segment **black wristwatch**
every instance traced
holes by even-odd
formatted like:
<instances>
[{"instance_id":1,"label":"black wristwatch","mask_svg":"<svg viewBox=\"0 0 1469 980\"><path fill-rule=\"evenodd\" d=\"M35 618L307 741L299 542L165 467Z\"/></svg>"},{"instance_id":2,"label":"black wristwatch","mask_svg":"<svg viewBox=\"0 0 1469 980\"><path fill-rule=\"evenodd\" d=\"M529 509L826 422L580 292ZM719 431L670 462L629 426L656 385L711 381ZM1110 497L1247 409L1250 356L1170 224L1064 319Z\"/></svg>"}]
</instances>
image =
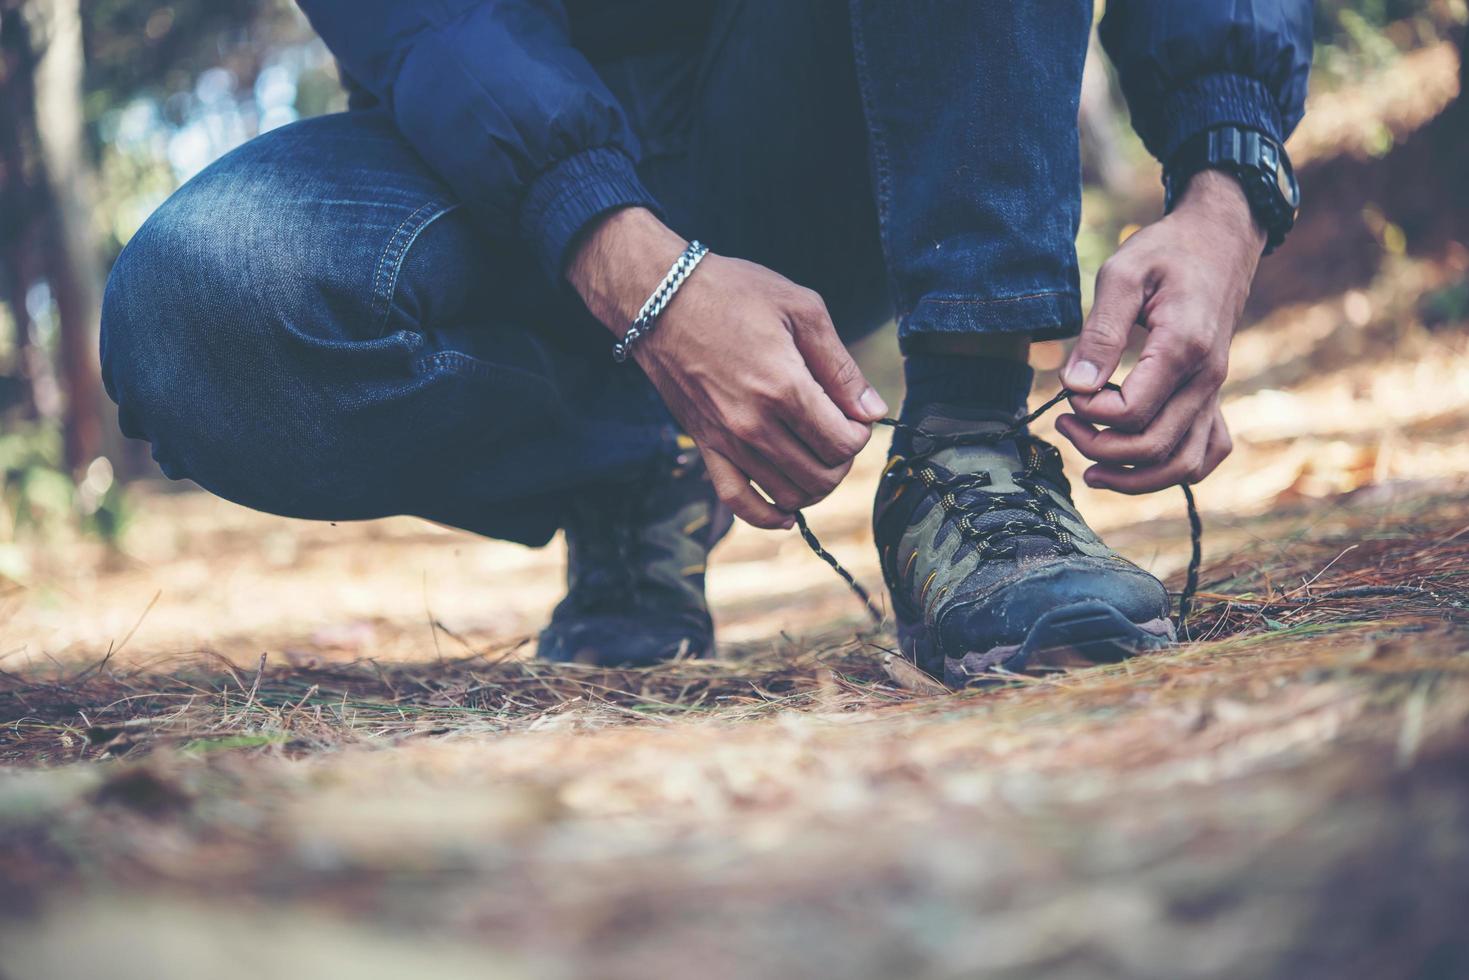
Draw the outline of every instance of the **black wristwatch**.
<instances>
[{"instance_id":1,"label":"black wristwatch","mask_svg":"<svg viewBox=\"0 0 1469 980\"><path fill-rule=\"evenodd\" d=\"M1287 153L1271 138L1253 129L1227 125L1208 130L1186 141L1171 158L1164 170L1165 209L1170 212L1190 178L1201 170L1216 169L1229 173L1239 181L1256 219L1267 232L1266 255L1282 243L1295 221L1300 201L1299 187Z\"/></svg>"}]
</instances>

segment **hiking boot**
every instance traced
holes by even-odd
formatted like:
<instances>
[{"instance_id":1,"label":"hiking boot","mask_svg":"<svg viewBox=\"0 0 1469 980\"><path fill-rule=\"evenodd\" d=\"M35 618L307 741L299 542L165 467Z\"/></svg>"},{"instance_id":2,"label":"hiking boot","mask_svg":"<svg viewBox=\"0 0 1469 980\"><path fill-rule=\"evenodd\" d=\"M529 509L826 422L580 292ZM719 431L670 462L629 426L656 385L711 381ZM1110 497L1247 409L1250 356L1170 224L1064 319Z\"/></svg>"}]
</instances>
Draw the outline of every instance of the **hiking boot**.
<instances>
[{"instance_id":1,"label":"hiking boot","mask_svg":"<svg viewBox=\"0 0 1469 980\"><path fill-rule=\"evenodd\" d=\"M1077 514L1056 448L1013 428L1011 417L936 405L916 425L919 434L900 432L876 494L874 530L884 576L893 598L902 649L920 668L956 687L989 674L1113 662L1140 651L1165 646L1174 639L1167 592L1159 580L1110 550Z\"/></svg>"},{"instance_id":2,"label":"hiking boot","mask_svg":"<svg viewBox=\"0 0 1469 980\"><path fill-rule=\"evenodd\" d=\"M642 666L676 658L705 656L713 647L713 628L704 593L705 569L710 550L728 531L734 518L718 500L693 441L681 435L677 459L642 482L594 486L576 494L562 523L568 547L568 592L539 638L539 659L610 666Z\"/></svg>"}]
</instances>

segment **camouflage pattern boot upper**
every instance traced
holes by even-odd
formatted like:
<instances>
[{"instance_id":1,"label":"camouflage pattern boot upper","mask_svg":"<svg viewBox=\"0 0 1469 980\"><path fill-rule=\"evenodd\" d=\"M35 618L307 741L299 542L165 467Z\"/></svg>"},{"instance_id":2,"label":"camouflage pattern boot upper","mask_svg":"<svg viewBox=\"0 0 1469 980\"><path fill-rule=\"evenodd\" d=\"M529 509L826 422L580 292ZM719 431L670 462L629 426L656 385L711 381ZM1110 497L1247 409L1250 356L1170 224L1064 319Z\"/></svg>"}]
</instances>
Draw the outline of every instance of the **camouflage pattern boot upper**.
<instances>
[{"instance_id":1,"label":"camouflage pattern boot upper","mask_svg":"<svg viewBox=\"0 0 1469 980\"><path fill-rule=\"evenodd\" d=\"M693 441L681 436L675 461L640 482L594 486L576 494L563 524L568 547L568 592L539 638L538 655L541 659L612 666L641 666L684 656L703 656L713 647L712 623L704 596L705 567L710 550L729 531L733 515L718 501Z\"/></svg>"},{"instance_id":2,"label":"camouflage pattern boot upper","mask_svg":"<svg viewBox=\"0 0 1469 980\"><path fill-rule=\"evenodd\" d=\"M913 435L911 449L900 454L901 436L878 487L873 525L884 576L893 597L903 651L923 669L957 687L998 669L1015 671L1111 661L1173 641L1168 595L1160 581L1107 548L1076 512L1056 448L1025 433L1010 435L1011 417L935 405L915 428L936 438Z\"/></svg>"}]
</instances>

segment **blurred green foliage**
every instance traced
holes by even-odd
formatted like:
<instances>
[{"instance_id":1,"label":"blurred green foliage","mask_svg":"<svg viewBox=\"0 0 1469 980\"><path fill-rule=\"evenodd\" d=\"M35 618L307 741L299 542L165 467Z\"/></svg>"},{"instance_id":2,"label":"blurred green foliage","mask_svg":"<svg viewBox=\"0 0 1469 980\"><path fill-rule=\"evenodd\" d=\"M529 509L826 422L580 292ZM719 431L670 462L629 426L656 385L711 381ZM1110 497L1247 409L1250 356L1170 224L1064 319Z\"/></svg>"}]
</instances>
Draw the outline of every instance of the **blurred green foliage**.
<instances>
[{"instance_id":1,"label":"blurred green foliage","mask_svg":"<svg viewBox=\"0 0 1469 980\"><path fill-rule=\"evenodd\" d=\"M85 5L87 29L87 120L93 137L100 178L100 214L104 254L113 257L151 211L184 180L210 160L260 132L297 118L342 108L343 101L332 61L291 0L176 0L163 4L141 0L95 0Z\"/></svg>"},{"instance_id":2,"label":"blurred green foliage","mask_svg":"<svg viewBox=\"0 0 1469 980\"><path fill-rule=\"evenodd\" d=\"M1469 322L1469 277L1430 292L1423 297L1419 305L1419 315L1426 327L1433 329L1452 324Z\"/></svg>"},{"instance_id":3,"label":"blurred green foliage","mask_svg":"<svg viewBox=\"0 0 1469 980\"><path fill-rule=\"evenodd\" d=\"M135 0L92 0L84 6L87 20L87 82L90 96L101 109L145 93L164 94L190 88L200 71L217 66L231 44L246 43L256 22L264 16L281 16L286 13L276 0L174 0L168 4Z\"/></svg>"},{"instance_id":4,"label":"blurred green foliage","mask_svg":"<svg viewBox=\"0 0 1469 980\"><path fill-rule=\"evenodd\" d=\"M1464 0L1315 0L1315 31L1316 43L1312 82L1313 90L1338 87L1360 80L1363 73L1389 67L1404 51L1446 39L1469 20L1469 7Z\"/></svg>"},{"instance_id":5,"label":"blurred green foliage","mask_svg":"<svg viewBox=\"0 0 1469 980\"><path fill-rule=\"evenodd\" d=\"M4 502L0 521L8 525L0 538L12 538L26 535L46 537L75 528L111 544L116 543L127 526L128 508L122 484L115 479L111 466L104 456L92 464L78 481L68 475L63 464L60 432L53 426L33 422L7 426L0 436L0 501Z\"/></svg>"}]
</instances>

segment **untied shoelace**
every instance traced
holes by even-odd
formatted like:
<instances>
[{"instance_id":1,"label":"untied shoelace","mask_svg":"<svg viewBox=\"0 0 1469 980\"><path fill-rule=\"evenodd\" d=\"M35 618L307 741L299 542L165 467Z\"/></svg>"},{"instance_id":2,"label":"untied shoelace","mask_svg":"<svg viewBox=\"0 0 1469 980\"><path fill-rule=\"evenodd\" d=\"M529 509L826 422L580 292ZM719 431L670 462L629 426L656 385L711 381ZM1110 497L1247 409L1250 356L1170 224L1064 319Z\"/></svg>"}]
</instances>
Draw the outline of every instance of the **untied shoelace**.
<instances>
[{"instance_id":1,"label":"untied shoelace","mask_svg":"<svg viewBox=\"0 0 1469 980\"><path fill-rule=\"evenodd\" d=\"M879 419L877 423L942 446L995 444L1019 436L1030 425L1058 404L1077 393L1063 387L1060 391L1032 412L1018 419L1005 429L994 433L978 433L950 434L932 433L892 418ZM1179 483L1179 487L1184 495L1190 528L1191 552L1184 588L1180 593L1176 624L1179 635L1187 639L1187 621L1198 586L1202 557L1202 524L1192 490L1187 484ZM826 549L811 529L803 513L798 510L794 515L796 525L802 537L814 554L830 566L862 603L876 626L881 627L886 619L869 592L841 562ZM1117 385L1108 383L1107 388L1119 390Z\"/></svg>"}]
</instances>

